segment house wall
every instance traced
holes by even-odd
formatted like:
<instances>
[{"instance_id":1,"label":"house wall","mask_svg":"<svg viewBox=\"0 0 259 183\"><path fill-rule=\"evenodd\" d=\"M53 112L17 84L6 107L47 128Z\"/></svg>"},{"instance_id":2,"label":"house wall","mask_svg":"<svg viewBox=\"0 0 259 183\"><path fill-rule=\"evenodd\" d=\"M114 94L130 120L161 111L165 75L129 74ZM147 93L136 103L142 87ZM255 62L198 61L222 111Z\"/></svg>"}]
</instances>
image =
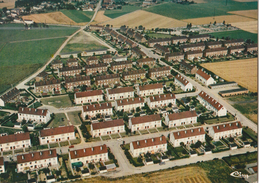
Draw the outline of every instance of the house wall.
<instances>
[{"instance_id":1,"label":"house wall","mask_svg":"<svg viewBox=\"0 0 259 183\"><path fill-rule=\"evenodd\" d=\"M183 91L190 91L193 89L193 85L189 82L187 85L182 84L180 81L175 78L174 81L175 84L179 86L180 86Z\"/></svg>"},{"instance_id":2,"label":"house wall","mask_svg":"<svg viewBox=\"0 0 259 183\"><path fill-rule=\"evenodd\" d=\"M134 124L133 126L132 122L130 117L129 122L129 127L131 130L131 132L138 131L136 130L141 130L153 128L161 127L161 120L147 122L145 123Z\"/></svg>"},{"instance_id":3,"label":"house wall","mask_svg":"<svg viewBox=\"0 0 259 183\"><path fill-rule=\"evenodd\" d=\"M104 101L103 96L104 95L99 95L84 97L76 98L76 93L75 95L75 103L77 104L88 103L95 102Z\"/></svg>"},{"instance_id":4,"label":"house wall","mask_svg":"<svg viewBox=\"0 0 259 183\"><path fill-rule=\"evenodd\" d=\"M163 94L163 88L152 89L148 90L144 90L140 91L139 87L137 87L137 94L142 97L152 95Z\"/></svg>"},{"instance_id":5,"label":"house wall","mask_svg":"<svg viewBox=\"0 0 259 183\"><path fill-rule=\"evenodd\" d=\"M98 113L102 115L112 115L113 113L112 112L112 108L108 108L106 109L91 111L84 112L82 109L82 118L84 119L87 114L89 117L93 117L97 115Z\"/></svg>"},{"instance_id":6,"label":"house wall","mask_svg":"<svg viewBox=\"0 0 259 183\"><path fill-rule=\"evenodd\" d=\"M98 154L90 156L81 157L76 159L71 159L70 154L69 152L69 155L70 163L81 162L85 165L91 162L107 161L109 160L108 156L108 152L106 153Z\"/></svg>"},{"instance_id":7,"label":"house wall","mask_svg":"<svg viewBox=\"0 0 259 183\"><path fill-rule=\"evenodd\" d=\"M117 103L119 101L116 101L115 104L115 109L121 111L122 110L127 111L131 111L132 109L137 110L135 109L139 107L140 108L144 107L144 102L142 103L128 104L130 105L118 106Z\"/></svg>"},{"instance_id":8,"label":"house wall","mask_svg":"<svg viewBox=\"0 0 259 183\"><path fill-rule=\"evenodd\" d=\"M72 140L76 139L75 134L74 132L70 132L72 133L67 133L55 135L53 136L39 137L40 144L42 145L47 144L54 143L62 141Z\"/></svg>"},{"instance_id":9,"label":"house wall","mask_svg":"<svg viewBox=\"0 0 259 183\"><path fill-rule=\"evenodd\" d=\"M209 127L209 131L208 135L212 137L213 139L213 140L217 141L223 137L224 138L232 137L241 136L242 134L242 128L236 129L225 131L220 132L216 133L214 132L213 127Z\"/></svg>"},{"instance_id":10,"label":"house wall","mask_svg":"<svg viewBox=\"0 0 259 183\"><path fill-rule=\"evenodd\" d=\"M108 91L108 89L106 93L107 93L107 99L108 101L113 100L123 99L126 98L130 98L134 97L134 91L130 92L119 93L113 94L109 94Z\"/></svg>"},{"instance_id":11,"label":"house wall","mask_svg":"<svg viewBox=\"0 0 259 183\"><path fill-rule=\"evenodd\" d=\"M130 151L133 157L137 157L141 154L143 153L146 154L148 152L153 153L153 152L155 153L161 150L164 152L168 151L167 150L167 142L166 144L162 144L160 145L147 147L143 148L135 149L134 148L132 143L130 143Z\"/></svg>"},{"instance_id":12,"label":"house wall","mask_svg":"<svg viewBox=\"0 0 259 183\"><path fill-rule=\"evenodd\" d=\"M94 131L91 124L91 131L92 137L105 136L103 135L114 134L121 133L125 132L125 127L124 125L111 127L107 128L106 128L95 130Z\"/></svg>"},{"instance_id":13,"label":"house wall","mask_svg":"<svg viewBox=\"0 0 259 183\"><path fill-rule=\"evenodd\" d=\"M204 142L205 142L205 134L201 135L187 137L185 138L175 139L173 133L170 133L170 140L172 143L174 147L179 147L181 142L183 142L185 144L193 144L197 142L197 141Z\"/></svg>"},{"instance_id":14,"label":"house wall","mask_svg":"<svg viewBox=\"0 0 259 183\"><path fill-rule=\"evenodd\" d=\"M29 138L28 140L18 141L13 142L5 143L0 144L0 150L3 151L9 151L13 149L20 149L24 148L31 147L31 142Z\"/></svg>"},{"instance_id":15,"label":"house wall","mask_svg":"<svg viewBox=\"0 0 259 183\"><path fill-rule=\"evenodd\" d=\"M28 121L28 120L37 122L42 123L46 123L51 119L50 114L50 113L48 110L46 116L38 115L26 114L22 113L18 113L18 121L20 121L24 120Z\"/></svg>"},{"instance_id":16,"label":"house wall","mask_svg":"<svg viewBox=\"0 0 259 183\"><path fill-rule=\"evenodd\" d=\"M173 104L171 105L175 105L176 103L176 99L170 99L166 100L156 101L151 102L149 97L148 99L147 97L147 103L150 108L154 108L159 107L168 106L170 102L171 103Z\"/></svg>"},{"instance_id":17,"label":"house wall","mask_svg":"<svg viewBox=\"0 0 259 183\"><path fill-rule=\"evenodd\" d=\"M191 117L179 119L173 120L170 121L169 117L167 116L169 115L165 116L165 121L164 121L166 125L168 125L169 128L177 126L185 125L186 124L190 124L197 123L197 116L195 117Z\"/></svg>"}]
</instances>

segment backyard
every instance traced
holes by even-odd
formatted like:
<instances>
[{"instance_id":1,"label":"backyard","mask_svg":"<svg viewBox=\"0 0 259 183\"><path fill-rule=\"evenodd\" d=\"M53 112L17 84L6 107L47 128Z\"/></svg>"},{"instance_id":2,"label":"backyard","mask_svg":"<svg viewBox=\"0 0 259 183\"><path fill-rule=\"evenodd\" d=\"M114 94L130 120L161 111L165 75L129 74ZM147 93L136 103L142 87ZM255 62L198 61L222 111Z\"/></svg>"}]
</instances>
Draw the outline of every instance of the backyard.
<instances>
[{"instance_id":1,"label":"backyard","mask_svg":"<svg viewBox=\"0 0 259 183\"><path fill-rule=\"evenodd\" d=\"M69 123L64 113L57 113L52 121L48 126L49 128L63 126L69 125Z\"/></svg>"},{"instance_id":2,"label":"backyard","mask_svg":"<svg viewBox=\"0 0 259 183\"><path fill-rule=\"evenodd\" d=\"M41 102L45 105L49 105L57 108L61 108L72 107L72 103L69 97L67 96L61 96L57 97L50 97L41 99Z\"/></svg>"},{"instance_id":3,"label":"backyard","mask_svg":"<svg viewBox=\"0 0 259 183\"><path fill-rule=\"evenodd\" d=\"M70 121L73 125L81 125L81 121L78 115L80 112L81 111L77 111L73 112L69 112L67 113L68 115L68 117Z\"/></svg>"}]
</instances>

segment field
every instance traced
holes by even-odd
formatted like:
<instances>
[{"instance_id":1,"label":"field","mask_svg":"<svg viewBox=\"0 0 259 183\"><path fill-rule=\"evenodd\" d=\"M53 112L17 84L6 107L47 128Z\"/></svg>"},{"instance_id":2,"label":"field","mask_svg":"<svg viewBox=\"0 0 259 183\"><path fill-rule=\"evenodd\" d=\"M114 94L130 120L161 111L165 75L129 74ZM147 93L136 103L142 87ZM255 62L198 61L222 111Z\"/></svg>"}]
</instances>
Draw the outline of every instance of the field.
<instances>
[{"instance_id":1,"label":"field","mask_svg":"<svg viewBox=\"0 0 259 183\"><path fill-rule=\"evenodd\" d=\"M258 13L258 10L246 10L242 11L232 11L227 13L239 15L246 17L257 19L258 19L258 15L257 17Z\"/></svg>"},{"instance_id":2,"label":"field","mask_svg":"<svg viewBox=\"0 0 259 183\"><path fill-rule=\"evenodd\" d=\"M170 18L156 14L141 10L139 10L134 12L117 18L110 21L105 22L104 25L109 24L114 26L112 27L119 27L122 25L126 25L132 28L135 28L135 26L143 25L146 29L148 29L160 27L166 28L173 27L182 27L187 25L187 23L171 18Z\"/></svg>"},{"instance_id":3,"label":"field","mask_svg":"<svg viewBox=\"0 0 259 183\"><path fill-rule=\"evenodd\" d=\"M125 5L127 6L123 6L122 9L108 10L105 11L104 15L108 17L114 19L112 18L116 18L125 14L127 14L137 10L141 8L137 6Z\"/></svg>"},{"instance_id":4,"label":"field","mask_svg":"<svg viewBox=\"0 0 259 183\"><path fill-rule=\"evenodd\" d=\"M91 23L93 24L97 24L98 23L105 22L111 19L111 18L108 17L104 15L105 11L98 11L98 12L94 20L95 21Z\"/></svg>"},{"instance_id":5,"label":"field","mask_svg":"<svg viewBox=\"0 0 259 183\"><path fill-rule=\"evenodd\" d=\"M49 105L54 107L59 108L71 107L72 105L71 101L68 96L58 96L60 97L55 97L51 98L53 97L46 98L41 99L41 102L45 105Z\"/></svg>"},{"instance_id":6,"label":"field","mask_svg":"<svg viewBox=\"0 0 259 183\"><path fill-rule=\"evenodd\" d=\"M250 39L256 43L258 42L258 34L251 33L246 31L241 30L237 30L235 31L228 31L222 32L210 33L210 35L214 36L216 39L216 37L220 38L224 37L224 38L228 37L232 39L241 39L241 38L245 40Z\"/></svg>"},{"instance_id":7,"label":"field","mask_svg":"<svg viewBox=\"0 0 259 183\"><path fill-rule=\"evenodd\" d=\"M93 16L94 15L94 11L85 11L69 10L61 10L62 13L71 19L75 22L78 23L89 22Z\"/></svg>"},{"instance_id":8,"label":"field","mask_svg":"<svg viewBox=\"0 0 259 183\"><path fill-rule=\"evenodd\" d=\"M253 92L257 92L257 66L258 66L257 62L257 58L251 58L253 59L249 59L230 61L214 63L209 63L201 64L201 66L209 70L228 81L234 81L238 83L240 85L246 88L250 91Z\"/></svg>"},{"instance_id":9,"label":"field","mask_svg":"<svg viewBox=\"0 0 259 183\"><path fill-rule=\"evenodd\" d=\"M56 113L54 118L52 122L48 125L48 128L55 127L64 126L69 125L69 123L64 113Z\"/></svg>"},{"instance_id":10,"label":"field","mask_svg":"<svg viewBox=\"0 0 259 183\"><path fill-rule=\"evenodd\" d=\"M171 38L172 36L168 34L164 34L154 33L148 33L147 35L152 38Z\"/></svg>"},{"instance_id":11,"label":"field","mask_svg":"<svg viewBox=\"0 0 259 183\"><path fill-rule=\"evenodd\" d=\"M208 3L203 3L188 5L184 5L172 3L164 3L160 5L150 7L144 10L154 13L173 18L180 20L185 19L195 18L208 17L218 16L225 15L229 15L229 11L250 10L258 9L257 8L257 2L250 2L244 3L240 2L236 2L232 0L228 0L227 3L228 3L226 7L226 1L224 0L207 0Z\"/></svg>"},{"instance_id":12,"label":"field","mask_svg":"<svg viewBox=\"0 0 259 183\"><path fill-rule=\"evenodd\" d=\"M0 9L4 8L2 7L7 7L8 9L16 7L15 6L15 1L17 0L4 0L3 3L0 3Z\"/></svg>"},{"instance_id":13,"label":"field","mask_svg":"<svg viewBox=\"0 0 259 183\"><path fill-rule=\"evenodd\" d=\"M6 90L11 87L11 84L15 84L31 74L46 63L56 51L62 43L66 40L66 36L70 35L78 29L76 28L65 28L51 27L48 29L38 29L24 30L23 25L11 24L7 24L5 25L1 25L0 34L0 56L1 60L0 65L0 94Z\"/></svg>"},{"instance_id":14,"label":"field","mask_svg":"<svg viewBox=\"0 0 259 183\"><path fill-rule=\"evenodd\" d=\"M242 22L232 23L232 27L233 26L237 27L245 31L256 34L258 33L258 21L256 20L257 21Z\"/></svg>"},{"instance_id":15,"label":"field","mask_svg":"<svg viewBox=\"0 0 259 183\"><path fill-rule=\"evenodd\" d=\"M81 121L78 115L79 112L80 114L80 111L74 111L76 112L71 112L67 113L68 115L68 117L70 121L73 125L81 125Z\"/></svg>"},{"instance_id":16,"label":"field","mask_svg":"<svg viewBox=\"0 0 259 183\"><path fill-rule=\"evenodd\" d=\"M99 49L106 49L107 47L98 42L98 41L87 33L83 31L81 31L71 39L61 52L62 53L80 52L87 50L88 51Z\"/></svg>"}]
</instances>

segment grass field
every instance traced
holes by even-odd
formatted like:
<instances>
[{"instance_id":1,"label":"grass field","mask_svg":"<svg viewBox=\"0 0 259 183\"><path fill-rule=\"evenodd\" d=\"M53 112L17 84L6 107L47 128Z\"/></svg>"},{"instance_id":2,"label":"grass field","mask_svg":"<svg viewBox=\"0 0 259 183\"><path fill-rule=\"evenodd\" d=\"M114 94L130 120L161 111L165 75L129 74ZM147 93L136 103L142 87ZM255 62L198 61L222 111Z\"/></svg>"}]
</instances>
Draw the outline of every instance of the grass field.
<instances>
[{"instance_id":1,"label":"grass field","mask_svg":"<svg viewBox=\"0 0 259 183\"><path fill-rule=\"evenodd\" d=\"M61 10L62 13L71 19L75 22L77 23L88 22L90 21L94 14L94 11L85 11L69 10Z\"/></svg>"},{"instance_id":2,"label":"grass field","mask_svg":"<svg viewBox=\"0 0 259 183\"><path fill-rule=\"evenodd\" d=\"M214 63L209 63L201 64L201 66L211 71L215 74L223 78L228 81L235 81L235 82L253 92L257 92L257 68L258 64L257 62L257 58L251 58L253 59L249 59L230 61Z\"/></svg>"},{"instance_id":3,"label":"grass field","mask_svg":"<svg viewBox=\"0 0 259 183\"><path fill-rule=\"evenodd\" d=\"M125 5L127 6L123 6L122 9L108 10L105 11L104 15L108 17L114 19L112 18L116 18L125 14L130 13L139 9L141 8L137 6Z\"/></svg>"},{"instance_id":4,"label":"grass field","mask_svg":"<svg viewBox=\"0 0 259 183\"><path fill-rule=\"evenodd\" d=\"M148 33L150 34L145 34L148 36L152 38L171 38L172 36L168 34L164 34L154 33Z\"/></svg>"},{"instance_id":5,"label":"grass field","mask_svg":"<svg viewBox=\"0 0 259 183\"><path fill-rule=\"evenodd\" d=\"M42 103L45 105L50 105L55 107L58 108L63 107L61 108L70 107L72 106L72 103L68 96L61 96L59 97L55 97L45 98L41 99Z\"/></svg>"},{"instance_id":6,"label":"grass field","mask_svg":"<svg viewBox=\"0 0 259 183\"><path fill-rule=\"evenodd\" d=\"M67 113L70 121L73 125L81 125L81 121L78 115L79 112L80 114L80 111L74 111L76 112L71 112Z\"/></svg>"},{"instance_id":7,"label":"grass field","mask_svg":"<svg viewBox=\"0 0 259 183\"><path fill-rule=\"evenodd\" d=\"M224 37L224 38L228 37L232 39L241 39L241 38L245 40L250 39L256 43L258 42L257 37L258 39L258 34L251 33L246 31L241 30L238 30L234 31L230 31L220 32L214 33L210 33L210 35L214 36L216 39L216 37L220 38Z\"/></svg>"},{"instance_id":8,"label":"grass field","mask_svg":"<svg viewBox=\"0 0 259 183\"><path fill-rule=\"evenodd\" d=\"M257 20L255 21L244 22L240 22L232 23L231 25L239 28L245 31L256 34L257 36L258 30L258 26L257 22L258 24Z\"/></svg>"},{"instance_id":9,"label":"grass field","mask_svg":"<svg viewBox=\"0 0 259 183\"><path fill-rule=\"evenodd\" d=\"M228 11L248 10L252 10L257 9L257 2L245 2L247 3L237 2L232 0L228 0L227 3L228 3L226 7L226 1L224 0L206 0L207 2L208 3L203 3L188 5L184 5L172 3L166 3L159 5L150 7L146 9L145 10L150 12L159 14L165 16L178 19L179 20L184 19L197 18L204 17L208 17L224 15L229 15ZM215 9L215 14L214 11L214 7Z\"/></svg>"},{"instance_id":10,"label":"grass field","mask_svg":"<svg viewBox=\"0 0 259 183\"><path fill-rule=\"evenodd\" d=\"M64 113L57 113L56 115L55 113L55 118L53 120L48 126L49 128L54 127L64 126L69 125L68 121Z\"/></svg>"}]
</instances>

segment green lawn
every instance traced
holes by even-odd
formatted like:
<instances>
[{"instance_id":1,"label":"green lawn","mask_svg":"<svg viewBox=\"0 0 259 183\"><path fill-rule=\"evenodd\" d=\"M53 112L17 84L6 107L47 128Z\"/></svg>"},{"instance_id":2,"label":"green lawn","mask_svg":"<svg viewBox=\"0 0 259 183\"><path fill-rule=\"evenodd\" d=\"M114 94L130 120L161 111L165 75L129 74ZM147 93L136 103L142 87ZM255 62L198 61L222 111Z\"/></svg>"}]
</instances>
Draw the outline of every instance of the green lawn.
<instances>
[{"instance_id":1,"label":"green lawn","mask_svg":"<svg viewBox=\"0 0 259 183\"><path fill-rule=\"evenodd\" d=\"M90 21L94 14L94 11L90 12L92 11L85 11L69 10L61 10L61 12L71 19L77 23L88 22Z\"/></svg>"},{"instance_id":2,"label":"green lawn","mask_svg":"<svg viewBox=\"0 0 259 183\"><path fill-rule=\"evenodd\" d=\"M67 113L70 121L73 125L81 125L81 121L78 115L79 112L80 114L80 111L74 111L76 112L71 112Z\"/></svg>"},{"instance_id":3,"label":"green lawn","mask_svg":"<svg viewBox=\"0 0 259 183\"><path fill-rule=\"evenodd\" d=\"M45 98L41 99L42 103L46 105L50 105L57 108L63 107L62 108L68 107L72 107L72 103L69 97L67 96L64 96L60 97L55 97Z\"/></svg>"},{"instance_id":4,"label":"green lawn","mask_svg":"<svg viewBox=\"0 0 259 183\"><path fill-rule=\"evenodd\" d=\"M245 40L250 39L256 43L257 43L258 34L251 33L246 31L240 30L236 30L234 31L228 31L222 32L210 33L210 35L216 37L221 38L225 37L223 38L230 37L232 39L241 39L241 38Z\"/></svg>"},{"instance_id":5,"label":"green lawn","mask_svg":"<svg viewBox=\"0 0 259 183\"><path fill-rule=\"evenodd\" d=\"M0 111L0 120L9 115L11 113L8 112Z\"/></svg>"},{"instance_id":6,"label":"green lawn","mask_svg":"<svg viewBox=\"0 0 259 183\"><path fill-rule=\"evenodd\" d=\"M203 121L207 124L212 124L221 123L225 122L234 121L234 117L231 115L229 115L229 118L225 117L219 117L217 120L217 118L205 120Z\"/></svg>"},{"instance_id":7,"label":"green lawn","mask_svg":"<svg viewBox=\"0 0 259 183\"><path fill-rule=\"evenodd\" d=\"M4 133L13 134L18 131L22 131L17 129L6 128L0 127L0 133Z\"/></svg>"},{"instance_id":8,"label":"green lawn","mask_svg":"<svg viewBox=\"0 0 259 183\"><path fill-rule=\"evenodd\" d=\"M228 0L227 3L228 3L226 7L226 0L205 0L209 3L204 3L188 5L184 5L173 3L164 3L160 5L150 7L144 10L154 13L173 18L181 20L182 19L198 18L203 17L209 17L214 16L214 8L215 10L215 16L226 15L230 15L226 12L231 11L244 10L257 9L257 2L247 2L245 3L237 2L233 0Z\"/></svg>"},{"instance_id":9,"label":"green lawn","mask_svg":"<svg viewBox=\"0 0 259 183\"><path fill-rule=\"evenodd\" d=\"M139 9L141 8L137 6L127 5L126 6L122 6L122 9L108 10L105 11L104 15L105 15L113 19L114 18L116 18L125 14L130 13Z\"/></svg>"},{"instance_id":10,"label":"green lawn","mask_svg":"<svg viewBox=\"0 0 259 183\"><path fill-rule=\"evenodd\" d=\"M146 35L149 36L151 38L171 38L172 36L168 34L164 34L154 33L150 33Z\"/></svg>"},{"instance_id":11,"label":"green lawn","mask_svg":"<svg viewBox=\"0 0 259 183\"><path fill-rule=\"evenodd\" d=\"M64 48L63 50L62 48L62 53L69 53L76 52L89 51L101 49L109 49L105 46L101 45L97 43L75 43L71 44L67 44Z\"/></svg>"},{"instance_id":12,"label":"green lawn","mask_svg":"<svg viewBox=\"0 0 259 183\"><path fill-rule=\"evenodd\" d=\"M58 113L56 114L55 115L55 116L53 120L48 126L49 128L54 127L65 126L69 124L67 119L64 113Z\"/></svg>"}]
</instances>

